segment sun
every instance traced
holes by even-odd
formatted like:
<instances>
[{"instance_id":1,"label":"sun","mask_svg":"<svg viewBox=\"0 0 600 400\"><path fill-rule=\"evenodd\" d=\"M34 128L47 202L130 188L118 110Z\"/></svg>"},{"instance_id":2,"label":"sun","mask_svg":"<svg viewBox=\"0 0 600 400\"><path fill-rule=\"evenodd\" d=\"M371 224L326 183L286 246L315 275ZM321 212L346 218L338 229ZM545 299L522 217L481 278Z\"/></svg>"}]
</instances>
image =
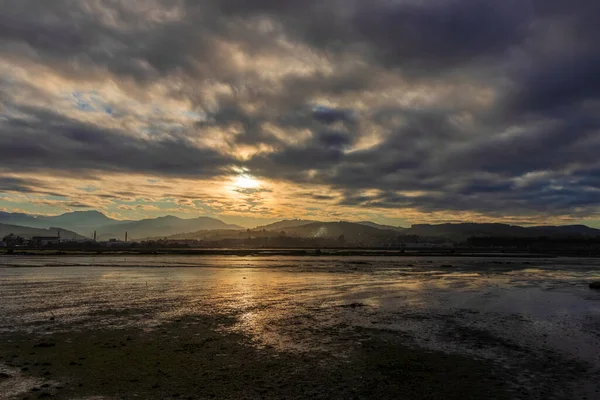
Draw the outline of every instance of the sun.
<instances>
[{"instance_id":1,"label":"sun","mask_svg":"<svg viewBox=\"0 0 600 400\"><path fill-rule=\"evenodd\" d=\"M238 188L245 189L252 189L257 188L260 186L260 182L249 175L247 174L242 174L237 176L234 180L234 186Z\"/></svg>"}]
</instances>

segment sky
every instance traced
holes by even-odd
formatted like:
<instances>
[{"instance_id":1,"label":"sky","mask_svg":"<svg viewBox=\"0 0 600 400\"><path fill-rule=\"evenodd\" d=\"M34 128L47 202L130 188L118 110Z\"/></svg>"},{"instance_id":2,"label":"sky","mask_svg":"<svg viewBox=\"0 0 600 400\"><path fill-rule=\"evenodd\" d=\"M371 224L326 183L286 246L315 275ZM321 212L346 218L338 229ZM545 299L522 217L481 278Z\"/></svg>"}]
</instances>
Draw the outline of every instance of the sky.
<instances>
[{"instance_id":1,"label":"sky","mask_svg":"<svg viewBox=\"0 0 600 400\"><path fill-rule=\"evenodd\" d=\"M600 227L600 23L600 2L593 0L211 0L0 0L0 173L0 210L44 214L95 209L117 219L140 219L169 214L189 218L206 215L247 226L283 219L368 220L395 225L466 221L523 224L584 224Z\"/></svg>"}]
</instances>

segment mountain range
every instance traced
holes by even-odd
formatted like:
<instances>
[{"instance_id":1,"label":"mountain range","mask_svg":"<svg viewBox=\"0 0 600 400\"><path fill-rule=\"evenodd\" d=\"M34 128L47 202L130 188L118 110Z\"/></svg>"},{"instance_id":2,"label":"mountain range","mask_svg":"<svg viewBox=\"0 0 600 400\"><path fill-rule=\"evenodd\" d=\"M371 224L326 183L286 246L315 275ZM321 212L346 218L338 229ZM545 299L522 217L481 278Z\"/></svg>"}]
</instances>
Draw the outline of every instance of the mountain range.
<instances>
[{"instance_id":1,"label":"mountain range","mask_svg":"<svg viewBox=\"0 0 600 400\"><path fill-rule=\"evenodd\" d=\"M100 238L113 237L122 238L126 231L130 239L141 239L151 237L165 237L181 233L185 233L195 231L222 230L243 230L244 228L240 226L232 224L227 224L217 219L206 217L202 217L190 219L183 219L173 216L165 216L152 219L147 219L114 224L98 228L97 232Z\"/></svg>"},{"instance_id":2,"label":"mountain range","mask_svg":"<svg viewBox=\"0 0 600 400\"><path fill-rule=\"evenodd\" d=\"M286 220L244 231L201 231L175 235L167 237L174 240L191 239L212 241L225 239L282 237L334 239L338 244L361 246L378 246L397 245L401 243L422 242L453 242L460 243L472 237L534 238L544 236L556 238L577 237L600 237L600 230L581 225L524 227L504 224L485 224L469 223L433 225L423 224L414 225L410 228L392 227L372 223L337 222L319 222L308 220Z\"/></svg>"},{"instance_id":3,"label":"mountain range","mask_svg":"<svg viewBox=\"0 0 600 400\"><path fill-rule=\"evenodd\" d=\"M80 230L84 230L93 229L102 226L106 226L129 222L117 220L110 218L98 211L77 211L63 214L56 216L39 216L21 213L16 213L0 212L0 223L10 224L38 228L47 228L51 226L58 226L67 229L75 227Z\"/></svg>"},{"instance_id":4,"label":"mountain range","mask_svg":"<svg viewBox=\"0 0 600 400\"><path fill-rule=\"evenodd\" d=\"M8 224L17 230L14 226L18 226L30 228L47 229L53 227L57 227L74 232L85 237L92 238L95 230L99 240L106 240L110 238L124 239L126 231L129 239L143 239L149 237L162 237L191 231L220 229L225 230L240 230L245 228L237 225L227 224L217 219L205 217L189 219L184 219L173 216L167 216L150 219L145 219L136 221L128 220L118 220L110 218L98 211L77 211L55 216L38 216L20 213L14 213L0 212L0 224ZM32 234L28 236L36 236L39 234Z\"/></svg>"},{"instance_id":5,"label":"mountain range","mask_svg":"<svg viewBox=\"0 0 600 400\"><path fill-rule=\"evenodd\" d=\"M519 226L495 223L417 224L407 228L378 224L370 221L352 222L343 221L335 222L326 222L311 220L285 220L248 230L240 226L226 223L217 219L206 217L187 219L170 216L138 220L118 220L110 218L99 211L78 211L55 216L39 216L20 213L0 212L0 232L4 235L11 233L29 236L53 236L60 228L62 237L91 238L96 231L98 240L106 240L110 238L124 239L126 231L130 240L139 240L148 238L205 239L212 237L226 238L284 236L295 237L336 239L349 244L373 245L408 240L412 237L427 238L434 238L457 242L463 241L471 237L562 237L577 236L600 237L600 230L581 225L523 227Z\"/></svg>"},{"instance_id":6,"label":"mountain range","mask_svg":"<svg viewBox=\"0 0 600 400\"><path fill-rule=\"evenodd\" d=\"M274 231L281 230L298 227L305 225L312 224L322 224L325 222L314 220L309 220L295 219L293 220L284 220L267 225L257 227L256 229L261 230ZM354 224L357 224L367 226L379 229L398 231L401 232L406 230L408 228L399 227L388 225L383 225L379 224L369 221L361 221Z\"/></svg>"},{"instance_id":7,"label":"mountain range","mask_svg":"<svg viewBox=\"0 0 600 400\"><path fill-rule=\"evenodd\" d=\"M496 223L460 223L458 224L440 224L436 225L426 224L420 224L412 225L410 229L405 230L404 233L408 235L414 235L428 237L443 237L448 239L460 241L472 237L538 237L542 236L555 237L580 236L600 236L600 230L581 225L547 226L539 226L525 227Z\"/></svg>"},{"instance_id":8,"label":"mountain range","mask_svg":"<svg viewBox=\"0 0 600 400\"><path fill-rule=\"evenodd\" d=\"M290 225L286 226L279 225L285 235L289 236L313 238L327 238L338 239L342 242L352 244L366 246L371 246L387 242L391 239L397 237L399 233L397 231L388 229L381 229L361 223L357 223L340 221L341 222L311 222L307 224L299 225Z\"/></svg>"}]
</instances>

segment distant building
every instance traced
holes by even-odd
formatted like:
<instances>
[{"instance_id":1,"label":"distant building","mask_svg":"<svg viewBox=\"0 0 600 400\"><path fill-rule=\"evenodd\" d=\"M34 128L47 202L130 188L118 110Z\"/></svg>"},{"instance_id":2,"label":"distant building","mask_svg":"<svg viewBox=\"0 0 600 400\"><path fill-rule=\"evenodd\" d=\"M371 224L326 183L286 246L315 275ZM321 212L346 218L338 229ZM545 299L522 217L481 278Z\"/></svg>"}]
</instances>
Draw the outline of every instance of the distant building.
<instances>
[{"instance_id":1,"label":"distant building","mask_svg":"<svg viewBox=\"0 0 600 400\"><path fill-rule=\"evenodd\" d=\"M60 243L60 238L59 236L53 237L55 236L35 236L31 238L31 241L34 245L43 246L51 244L56 244Z\"/></svg>"},{"instance_id":2,"label":"distant building","mask_svg":"<svg viewBox=\"0 0 600 400\"><path fill-rule=\"evenodd\" d=\"M3 241L0 241L0 248L2 248L7 247L7 243Z\"/></svg>"}]
</instances>

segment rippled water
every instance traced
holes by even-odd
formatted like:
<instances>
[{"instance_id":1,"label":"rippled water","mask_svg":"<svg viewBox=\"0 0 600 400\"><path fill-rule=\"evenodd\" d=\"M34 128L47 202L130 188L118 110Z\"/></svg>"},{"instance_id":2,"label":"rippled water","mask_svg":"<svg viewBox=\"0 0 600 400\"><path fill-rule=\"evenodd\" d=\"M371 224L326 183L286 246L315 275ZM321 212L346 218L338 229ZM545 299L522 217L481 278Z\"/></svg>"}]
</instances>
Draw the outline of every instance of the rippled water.
<instances>
[{"instance_id":1,"label":"rippled water","mask_svg":"<svg viewBox=\"0 0 600 400\"><path fill-rule=\"evenodd\" d=\"M559 258L555 259L480 258L338 257L134 256L101 256L97 257L0 257L0 333L19 331L38 333L86 329L139 326L150 329L165 321L192 314L230 314L238 320L233 328L252 337L257 346L269 346L281 351L333 351L343 356L343 344L327 333L335 330L337 338L355 329L366 329L387 332L408 343L440 350L515 363L520 355L518 348L540 353L550 351L600 367L600 292L588 289L588 282L600 279L600 260Z\"/></svg>"}]
</instances>

